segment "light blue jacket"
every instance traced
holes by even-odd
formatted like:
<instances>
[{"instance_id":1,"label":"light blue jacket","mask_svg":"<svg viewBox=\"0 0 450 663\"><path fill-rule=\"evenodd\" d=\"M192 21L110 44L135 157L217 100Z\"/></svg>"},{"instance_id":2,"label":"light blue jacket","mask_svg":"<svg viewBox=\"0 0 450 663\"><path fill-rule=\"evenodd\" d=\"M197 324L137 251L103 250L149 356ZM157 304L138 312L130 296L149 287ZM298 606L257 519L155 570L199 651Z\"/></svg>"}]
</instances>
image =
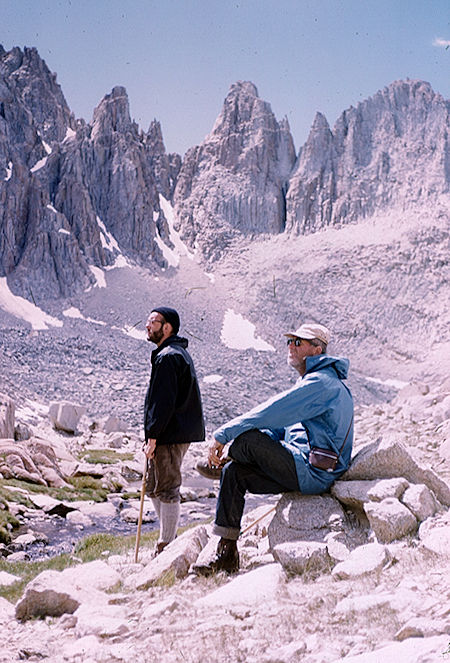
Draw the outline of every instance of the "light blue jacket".
<instances>
[{"instance_id":1,"label":"light blue jacket","mask_svg":"<svg viewBox=\"0 0 450 663\"><path fill-rule=\"evenodd\" d=\"M300 491L304 494L316 494L326 491L336 479L349 468L353 441L353 400L349 390L342 381L347 377L349 364L348 359L323 355L306 358L306 373L300 377L292 388L274 396L250 411L229 421L214 432L214 436L220 443L225 444L244 432L253 429L259 429L284 445L292 454L295 461ZM330 472L312 467L308 461L308 437L310 445L333 450L338 454L348 432L347 438L335 471Z\"/></svg>"}]
</instances>

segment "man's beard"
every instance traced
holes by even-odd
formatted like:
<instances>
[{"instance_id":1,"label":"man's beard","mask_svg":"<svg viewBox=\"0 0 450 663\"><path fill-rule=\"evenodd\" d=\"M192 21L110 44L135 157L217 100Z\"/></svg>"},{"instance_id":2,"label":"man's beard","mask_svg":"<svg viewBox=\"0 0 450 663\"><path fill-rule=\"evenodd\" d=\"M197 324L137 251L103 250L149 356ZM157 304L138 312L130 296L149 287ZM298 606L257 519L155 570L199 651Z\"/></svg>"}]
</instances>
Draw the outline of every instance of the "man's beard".
<instances>
[{"instance_id":1,"label":"man's beard","mask_svg":"<svg viewBox=\"0 0 450 663\"><path fill-rule=\"evenodd\" d=\"M148 341L157 344L160 342L164 335L161 329L160 331L155 331L150 334L147 338Z\"/></svg>"},{"instance_id":2,"label":"man's beard","mask_svg":"<svg viewBox=\"0 0 450 663\"><path fill-rule=\"evenodd\" d=\"M291 367L298 371L300 369L304 367L305 365L305 360L304 358L300 359L290 356L288 356L287 360L287 364Z\"/></svg>"}]
</instances>

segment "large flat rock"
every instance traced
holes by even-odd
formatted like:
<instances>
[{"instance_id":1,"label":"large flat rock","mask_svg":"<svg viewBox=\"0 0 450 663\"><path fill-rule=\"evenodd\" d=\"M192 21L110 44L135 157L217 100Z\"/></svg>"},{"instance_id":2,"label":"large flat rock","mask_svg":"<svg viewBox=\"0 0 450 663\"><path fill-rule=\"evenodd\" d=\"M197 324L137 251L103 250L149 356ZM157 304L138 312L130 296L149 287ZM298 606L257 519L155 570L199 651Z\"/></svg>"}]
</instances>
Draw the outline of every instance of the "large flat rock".
<instances>
[{"instance_id":1,"label":"large flat rock","mask_svg":"<svg viewBox=\"0 0 450 663\"><path fill-rule=\"evenodd\" d=\"M215 608L226 609L238 605L257 606L264 602L273 601L285 584L285 574L280 564L269 564L234 578L225 585L201 598L195 601L195 606L199 608Z\"/></svg>"},{"instance_id":2,"label":"large flat rock","mask_svg":"<svg viewBox=\"0 0 450 663\"><path fill-rule=\"evenodd\" d=\"M392 662L399 663L435 663L446 660L443 654L448 648L449 636L436 636L428 638L410 638L400 643L395 643L389 644L369 652L343 658L337 659L331 663L388 663Z\"/></svg>"},{"instance_id":3,"label":"large flat rock","mask_svg":"<svg viewBox=\"0 0 450 663\"><path fill-rule=\"evenodd\" d=\"M145 590L155 583L158 579L172 573L178 579L185 577L187 574L191 565L197 560L198 556L208 540L207 529L203 526L199 526L195 528L187 531L168 545L160 554L153 558L140 570L136 573L131 574L123 580L125 589L134 589Z\"/></svg>"},{"instance_id":4,"label":"large flat rock","mask_svg":"<svg viewBox=\"0 0 450 663\"><path fill-rule=\"evenodd\" d=\"M356 454L348 471L343 475L342 480L367 480L403 477L413 484L424 484L433 491L439 501L446 506L450 506L450 486L431 469L416 461L400 439L393 436L387 436L365 446Z\"/></svg>"},{"instance_id":5,"label":"large flat rock","mask_svg":"<svg viewBox=\"0 0 450 663\"><path fill-rule=\"evenodd\" d=\"M352 529L348 521L345 513L339 501L330 495L319 495L309 496L298 493L284 493L279 501L275 513L268 527L269 544L271 550L280 544L290 541L308 541L325 542L327 535L331 532L339 532L350 535Z\"/></svg>"},{"instance_id":6,"label":"large flat rock","mask_svg":"<svg viewBox=\"0 0 450 663\"><path fill-rule=\"evenodd\" d=\"M120 574L104 562L94 561L61 571L61 572L49 570L42 572L27 585L23 595L16 605L15 613L18 620L24 621L37 617L53 616L57 617L67 613L72 614L84 603L99 605L107 602L108 598L102 590L110 589L120 581Z\"/></svg>"}]
</instances>

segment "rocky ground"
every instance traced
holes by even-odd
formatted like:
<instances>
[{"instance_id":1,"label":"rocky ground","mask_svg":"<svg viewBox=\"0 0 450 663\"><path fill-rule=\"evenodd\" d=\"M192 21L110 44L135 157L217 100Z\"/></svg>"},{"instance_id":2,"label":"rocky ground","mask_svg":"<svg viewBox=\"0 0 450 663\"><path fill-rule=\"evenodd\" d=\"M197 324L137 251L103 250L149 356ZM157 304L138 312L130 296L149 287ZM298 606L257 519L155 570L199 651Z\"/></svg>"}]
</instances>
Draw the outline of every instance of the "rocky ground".
<instances>
[{"instance_id":1,"label":"rocky ground","mask_svg":"<svg viewBox=\"0 0 450 663\"><path fill-rule=\"evenodd\" d=\"M242 570L236 578L197 579L188 568L209 539L208 520L213 514L217 488L195 475L194 464L205 453L207 442L192 446L185 463L183 523L197 525L155 561L144 546L137 567L131 554L103 555L97 566L78 564L74 576L64 575L62 582L79 608L62 616L22 621L16 619L15 604L0 602L2 626L0 661L47 660L51 663L119 661L230 661L277 663L328 663L341 660L354 663L396 660L411 663L445 661L450 654L449 522L443 486L450 483L448 351L444 244L435 224L410 224L402 234L390 219L385 224L332 230L305 238L279 238L236 246L208 277L200 265L185 258L180 269L163 272L157 277L135 268L106 271L107 288L95 288L63 302L36 302L64 322L64 326L37 332L16 318L1 311L0 391L16 402L16 422L24 435L40 436L61 453L64 447L75 461L99 448L133 456L103 468L110 498L99 506L77 503L72 516L60 515L65 544L97 528L103 507L107 525L122 533L134 532L137 502L123 497L140 486L142 404L149 373L149 352L142 328L151 305L166 303L178 308L182 316L182 333L188 337L202 388L208 433L225 420L293 382L294 377L285 363L282 333L304 319L322 320L334 330L332 353L348 355L351 361L350 385L355 397L356 451L367 445L399 439L406 450L438 477L430 483L427 472L406 476L412 461L406 460L395 478L426 487L434 495L423 513L409 533L385 542L376 537L376 522L359 524L350 518L353 533L340 554L318 567L286 572L286 560L271 551L269 518L247 532L241 542ZM220 340L226 310L231 308L256 324L256 334L274 346L274 352L230 348ZM51 400L76 402L86 409L74 436L52 430L46 412ZM22 522L20 536L49 519L48 512L36 505L16 513ZM277 498L250 500L247 523L277 502ZM111 414L123 421L125 431L105 432L104 423ZM15 554L32 554L39 546L25 539ZM352 556L363 544L376 546L362 551L369 568ZM348 575L337 568L348 557L356 573ZM85 319L63 316L70 307L78 309ZM157 528L153 513L147 509L147 529ZM26 599L35 590L30 586L18 601Z\"/></svg>"},{"instance_id":2,"label":"rocky ground","mask_svg":"<svg viewBox=\"0 0 450 663\"><path fill-rule=\"evenodd\" d=\"M197 578L188 569L206 543L202 556L211 548L208 520L213 512L218 483L196 482L193 466L204 451L204 445L193 445L185 462L184 521L198 525L176 540L159 558L153 559L151 547L141 546L139 564L134 564L132 553L102 556L101 561L83 564L63 572L50 572L27 587L15 606L2 598L0 605L2 628L2 661L47 660L51 663L154 661L180 662L229 661L280 663L296 662L321 663L344 660L354 663L388 660L422 663L446 660L450 639L450 566L447 555L450 525L446 506L424 521L420 535L414 531L398 540L382 543L368 530L349 521L351 545L339 563L336 558L331 564L318 561L293 573L281 555L269 549L279 535L273 528L273 512L246 532L240 543L242 569L237 577ZM436 470L435 476L450 485L448 432L450 419L448 384L434 386L423 384L405 387L393 402L356 408L356 451L375 438L393 436L408 445L408 452ZM135 450L135 459L141 461L137 437L132 433L108 433L88 430L92 421L84 414L77 433L70 436L52 429L43 407L38 411L30 404L17 410L16 423L26 424L35 434L50 441L56 449L62 438L72 452L103 448L121 436L123 445L115 451ZM108 519L127 512L127 532L135 531L137 500L121 500L119 492L102 505L76 503L71 520L79 535L89 532L90 523ZM248 510L244 527L266 512L278 498L262 499ZM31 612L44 606L42 619L16 619L19 604ZM22 530L33 531L39 519L28 510L22 513ZM441 549L427 547L424 530L440 533ZM54 600L65 606L60 617L49 616ZM67 607L68 597L79 605L75 611ZM22 555L34 548L31 542L23 544ZM146 506L147 520L156 518ZM341 567L347 558L350 570ZM315 507L313 518L322 517ZM296 563L302 558L297 548ZM358 482L341 481L344 486ZM5 575L0 582L10 582Z\"/></svg>"},{"instance_id":3,"label":"rocky ground","mask_svg":"<svg viewBox=\"0 0 450 663\"><path fill-rule=\"evenodd\" d=\"M207 266L182 256L179 269L170 268L155 275L135 267L105 271L106 288L97 287L66 300L35 301L65 325L33 333L30 325L0 310L0 384L3 390L19 398L26 396L48 402L57 397L81 401L92 416L116 414L137 430L141 425L143 399L149 375L150 346L145 342L144 326L150 307L164 302L180 310L182 322L181 333L187 336L200 380L209 429L292 383L296 377L286 364L283 331L297 327L302 319L317 320L329 326L333 335L329 352L349 357L351 364L349 383L357 403L368 404L392 399L399 384L413 381L443 379L449 372L448 306L448 219L418 211L406 214L397 213L303 237L273 237L254 242L239 240L219 263ZM255 325L255 334L273 346L273 352L229 348L221 339L224 316L229 308ZM62 311L78 310L79 317L68 317ZM209 376L218 376L218 381L208 381Z\"/></svg>"}]
</instances>

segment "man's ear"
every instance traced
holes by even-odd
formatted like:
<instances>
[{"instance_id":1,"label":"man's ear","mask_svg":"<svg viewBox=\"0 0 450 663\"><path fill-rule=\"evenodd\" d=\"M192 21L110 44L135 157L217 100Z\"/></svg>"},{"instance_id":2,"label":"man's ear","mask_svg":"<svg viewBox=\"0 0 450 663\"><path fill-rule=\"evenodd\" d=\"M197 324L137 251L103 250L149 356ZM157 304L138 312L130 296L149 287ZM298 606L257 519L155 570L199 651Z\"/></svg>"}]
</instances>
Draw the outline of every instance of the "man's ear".
<instances>
[{"instance_id":1,"label":"man's ear","mask_svg":"<svg viewBox=\"0 0 450 663\"><path fill-rule=\"evenodd\" d=\"M314 348L314 356L316 356L320 354L322 354L322 350L321 346L313 346Z\"/></svg>"}]
</instances>

